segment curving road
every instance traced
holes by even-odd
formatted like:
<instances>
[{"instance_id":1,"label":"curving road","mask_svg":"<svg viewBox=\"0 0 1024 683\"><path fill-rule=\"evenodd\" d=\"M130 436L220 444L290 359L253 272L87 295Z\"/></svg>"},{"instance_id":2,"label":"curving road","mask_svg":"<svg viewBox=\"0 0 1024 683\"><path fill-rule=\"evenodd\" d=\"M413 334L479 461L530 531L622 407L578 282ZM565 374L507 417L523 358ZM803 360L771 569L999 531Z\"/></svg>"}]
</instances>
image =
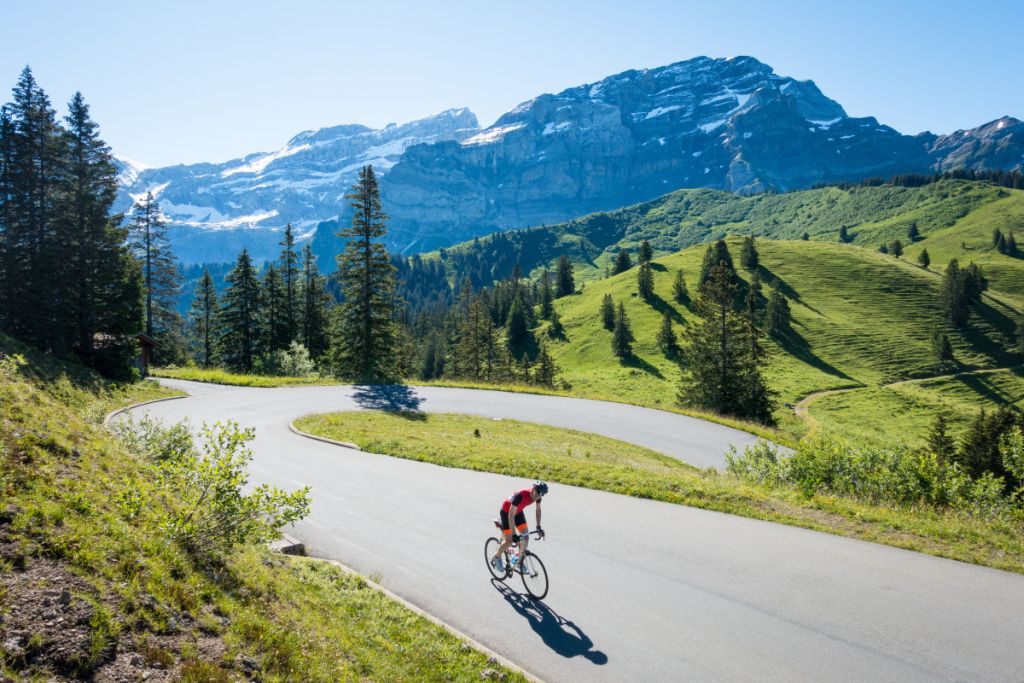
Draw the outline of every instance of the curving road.
<instances>
[{"instance_id":1,"label":"curving road","mask_svg":"<svg viewBox=\"0 0 1024 683\"><path fill-rule=\"evenodd\" d=\"M524 599L517 583L508 588L490 580L482 560L482 545L501 499L526 482L505 476L465 471L360 452L299 437L288 430L288 422L305 413L391 405L521 419L596 432L649 447L701 466L719 464L727 444L749 444L751 435L674 414L622 405L566 398L440 388L415 389L406 394L357 393L350 387L255 389L163 381L193 396L137 409L164 420L212 421L233 418L256 429L252 478L290 488L312 484L313 512L293 532L314 554L344 562L547 681L807 680L994 681L1024 680L1024 576L781 525L573 487L552 485L544 515L548 541L532 543L552 574L551 591L542 605Z\"/></svg>"}]
</instances>

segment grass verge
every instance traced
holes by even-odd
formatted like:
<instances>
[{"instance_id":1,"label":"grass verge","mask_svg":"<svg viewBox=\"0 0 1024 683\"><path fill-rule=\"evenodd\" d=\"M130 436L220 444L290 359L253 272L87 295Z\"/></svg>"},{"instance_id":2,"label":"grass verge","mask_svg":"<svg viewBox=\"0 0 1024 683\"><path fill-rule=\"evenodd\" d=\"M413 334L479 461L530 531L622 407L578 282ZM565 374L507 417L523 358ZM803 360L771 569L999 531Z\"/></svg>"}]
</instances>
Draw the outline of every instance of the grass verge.
<instances>
[{"instance_id":1,"label":"grass verge","mask_svg":"<svg viewBox=\"0 0 1024 683\"><path fill-rule=\"evenodd\" d=\"M453 467L532 478L539 477L561 483L690 506L818 530L1024 574L1024 535L1019 523L989 522L962 514L931 509L873 506L834 496L807 496L792 488L757 486L711 470L702 471L674 459L637 446L591 434L509 420L498 421L470 416L444 414L409 414L363 411L305 416L294 423L299 430L328 438L355 443L363 450Z\"/></svg>"}]
</instances>

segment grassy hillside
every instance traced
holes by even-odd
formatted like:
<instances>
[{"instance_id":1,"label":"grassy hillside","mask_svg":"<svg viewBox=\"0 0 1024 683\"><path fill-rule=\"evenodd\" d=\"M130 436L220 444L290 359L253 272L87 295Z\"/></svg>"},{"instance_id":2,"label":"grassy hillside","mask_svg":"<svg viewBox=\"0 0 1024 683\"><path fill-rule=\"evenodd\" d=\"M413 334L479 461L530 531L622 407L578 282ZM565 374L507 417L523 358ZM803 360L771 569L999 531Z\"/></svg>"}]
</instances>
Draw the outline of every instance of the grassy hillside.
<instances>
[{"instance_id":1,"label":"grassy hillside","mask_svg":"<svg viewBox=\"0 0 1024 683\"><path fill-rule=\"evenodd\" d=\"M993 226L1006 231L1020 225L1024 207L1024 191L1001 188L982 181L946 180L915 188L886 185L845 189L831 187L780 194L743 196L707 189L679 190L653 201L613 211L598 213L559 224L503 233L453 247L443 253L452 275L483 270L487 276L506 277L517 259L526 273L550 264L565 252L577 262L577 276L585 280L600 277L621 246L635 252L643 240L649 240L657 254L667 254L729 234L751 234L785 240L799 240L805 232L814 241L837 242L840 227L846 227L854 244L874 248L898 238L906 243L909 226L915 225L923 238L950 234L977 225L982 236L989 240ZM984 242L968 239L968 257L985 251ZM1001 262L999 268L1024 274L1024 264ZM943 249L938 250L938 262L945 263ZM955 237L950 247L959 247L960 239ZM996 273L999 284L1009 279Z\"/></svg>"},{"instance_id":2,"label":"grassy hillside","mask_svg":"<svg viewBox=\"0 0 1024 683\"><path fill-rule=\"evenodd\" d=\"M971 319L971 327L963 332L944 326L939 303L940 276L914 265L853 245L807 241L758 240L761 262L760 275L767 289L777 277L791 302L794 333L784 340L771 342L771 360L767 375L780 400L779 419L784 430L796 436L804 430L786 405L812 392L841 387L878 386L902 380L926 377L944 373L931 356L932 329L944 328L950 335L960 369L992 368L1020 362L1004 351L1003 340L1011 333L1021 313L988 300ZM571 384L575 393L621 400L625 397L649 406L666 407L674 403L681 371L657 349L656 334L664 311L670 312L679 334L695 314L671 299L671 284L675 270L682 267L692 293L705 247L699 246L655 260L655 298L647 303L637 295L636 270L587 283L581 293L556 302L568 337L552 347L563 378ZM620 364L611 353L611 333L601 326L598 309L605 293L624 303L636 336L635 359ZM887 438L900 439L906 434L891 418L878 429ZM728 238L730 249L738 260L740 239ZM960 402L965 410L970 400Z\"/></svg>"},{"instance_id":3,"label":"grassy hillside","mask_svg":"<svg viewBox=\"0 0 1024 683\"><path fill-rule=\"evenodd\" d=\"M132 506L149 482L138 481L143 455L128 449L101 426L103 413L119 405L170 393L149 382L121 387L108 384L84 369L34 353L0 336L0 615L0 680L41 680L322 681L355 680L406 681L477 680L490 675L522 680L519 675L501 670L483 654L336 566L305 558L287 558L257 546L240 546L224 560L210 561L169 540L155 510ZM25 353L28 365L11 361L11 353Z\"/></svg>"}]
</instances>

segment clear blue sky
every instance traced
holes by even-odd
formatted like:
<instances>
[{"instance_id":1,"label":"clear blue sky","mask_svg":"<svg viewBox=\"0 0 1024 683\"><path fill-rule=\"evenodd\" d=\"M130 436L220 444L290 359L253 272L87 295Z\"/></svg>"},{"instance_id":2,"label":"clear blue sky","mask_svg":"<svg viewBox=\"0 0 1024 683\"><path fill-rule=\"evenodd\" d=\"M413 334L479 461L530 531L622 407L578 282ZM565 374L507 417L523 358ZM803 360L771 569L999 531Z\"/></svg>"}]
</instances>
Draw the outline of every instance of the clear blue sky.
<instances>
[{"instance_id":1,"label":"clear blue sky","mask_svg":"<svg viewBox=\"0 0 1024 683\"><path fill-rule=\"evenodd\" d=\"M500 3L462 0L349 2L288 0L239 2L223 0L146 2L6 0L0 10L0 89L6 95L27 63L61 112L74 90L81 90L115 153L155 165L230 159L250 152L276 149L301 130L344 123L384 124L415 119L452 107L469 106L485 126L521 101L628 69L658 66L700 55L716 57L751 55L769 64L780 74L814 81L853 116L872 115L906 133L970 128L1005 114L1024 118L1024 81L1020 65L1024 2L975 1L741 2L722 0L693 2L525 0Z\"/></svg>"}]
</instances>

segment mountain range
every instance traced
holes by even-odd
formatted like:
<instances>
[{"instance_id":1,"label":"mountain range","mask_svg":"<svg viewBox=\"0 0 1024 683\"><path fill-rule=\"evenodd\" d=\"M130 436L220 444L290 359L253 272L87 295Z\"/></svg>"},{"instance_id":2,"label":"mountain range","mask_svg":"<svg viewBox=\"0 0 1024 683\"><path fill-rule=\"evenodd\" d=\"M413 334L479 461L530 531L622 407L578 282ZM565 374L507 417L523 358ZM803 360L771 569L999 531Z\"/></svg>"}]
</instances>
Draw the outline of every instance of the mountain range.
<instances>
[{"instance_id":1,"label":"mountain range","mask_svg":"<svg viewBox=\"0 0 1024 683\"><path fill-rule=\"evenodd\" d=\"M649 200L680 188L716 188L742 194L799 189L823 183L911 173L933 173L959 168L980 170L1024 168L1024 123L1010 116L947 135L905 135L871 117L854 118L813 83L776 75L771 67L751 57L720 59L700 57L659 68L629 71L522 103L483 130L469 109L453 109L419 121L377 129L353 124L299 133L278 151L254 154L224 163L145 168L120 160L120 209L152 190L171 225L175 252L184 263L229 261L246 245L257 260L274 257L284 224L291 223L302 239L313 238L322 256L337 250L336 225L349 219L344 197L361 165L371 163L380 174L383 206L389 217L389 247L400 252L429 250L493 232L562 221L575 216Z\"/></svg>"}]
</instances>

